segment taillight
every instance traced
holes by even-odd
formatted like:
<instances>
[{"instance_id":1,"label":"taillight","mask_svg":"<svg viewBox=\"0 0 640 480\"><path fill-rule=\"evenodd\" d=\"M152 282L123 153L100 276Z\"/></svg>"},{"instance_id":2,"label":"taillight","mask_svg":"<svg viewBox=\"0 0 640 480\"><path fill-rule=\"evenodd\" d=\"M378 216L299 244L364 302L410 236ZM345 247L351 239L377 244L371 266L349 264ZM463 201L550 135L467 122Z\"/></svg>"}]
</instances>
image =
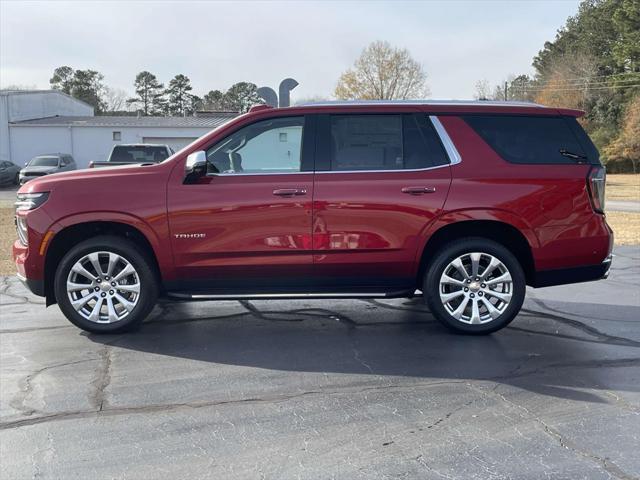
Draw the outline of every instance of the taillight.
<instances>
[{"instance_id":1,"label":"taillight","mask_svg":"<svg viewBox=\"0 0 640 480\"><path fill-rule=\"evenodd\" d=\"M600 213L604 213L605 203L605 195L606 171L604 167L600 166L595 166L591 168L587 177L587 186L594 211Z\"/></svg>"}]
</instances>

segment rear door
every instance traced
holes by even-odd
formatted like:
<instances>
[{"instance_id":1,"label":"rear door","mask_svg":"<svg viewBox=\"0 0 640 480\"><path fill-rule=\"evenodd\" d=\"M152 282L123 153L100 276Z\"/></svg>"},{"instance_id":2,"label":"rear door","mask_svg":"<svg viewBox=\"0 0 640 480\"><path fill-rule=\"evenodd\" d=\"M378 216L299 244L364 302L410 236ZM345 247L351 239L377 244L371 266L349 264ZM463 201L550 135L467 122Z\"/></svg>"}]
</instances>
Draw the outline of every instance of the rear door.
<instances>
[{"instance_id":1,"label":"rear door","mask_svg":"<svg viewBox=\"0 0 640 480\"><path fill-rule=\"evenodd\" d=\"M179 278L172 290L207 290L222 293L226 291L236 294L269 291L302 289L311 276L311 231L313 184L313 121L302 116L263 120L243 127L207 148L208 175L195 184L170 185L168 193L169 218L174 256Z\"/></svg>"},{"instance_id":2,"label":"rear door","mask_svg":"<svg viewBox=\"0 0 640 480\"><path fill-rule=\"evenodd\" d=\"M421 236L427 225L442 211L451 180L449 159L433 125L426 114L412 114L394 114L320 115L318 122L318 146L316 154L316 174L314 187L313 244L314 274L319 285L343 286L350 288L378 288L382 291L411 289L415 284L417 250L421 245Z\"/></svg>"}]
</instances>

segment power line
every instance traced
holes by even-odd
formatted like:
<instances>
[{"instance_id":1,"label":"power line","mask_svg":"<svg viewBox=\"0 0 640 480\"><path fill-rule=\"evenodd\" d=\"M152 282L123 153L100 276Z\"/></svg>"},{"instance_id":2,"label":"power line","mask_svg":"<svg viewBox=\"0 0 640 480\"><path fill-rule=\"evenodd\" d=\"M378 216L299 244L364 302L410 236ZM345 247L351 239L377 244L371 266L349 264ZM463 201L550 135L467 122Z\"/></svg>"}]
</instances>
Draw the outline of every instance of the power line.
<instances>
[{"instance_id":1,"label":"power line","mask_svg":"<svg viewBox=\"0 0 640 480\"><path fill-rule=\"evenodd\" d=\"M525 87L520 89L519 88L511 89L523 93L531 92L544 91L576 91L591 90L614 89L620 89L629 88L640 87L640 83L629 85L612 85L600 87L594 87L586 86L582 88L555 88L535 87L529 88Z\"/></svg>"},{"instance_id":2,"label":"power line","mask_svg":"<svg viewBox=\"0 0 640 480\"><path fill-rule=\"evenodd\" d=\"M600 75L596 75L595 78L607 78L620 76L633 75L640 75L640 72L628 72L624 73L610 74ZM580 81L585 79L589 77L587 76L583 76L585 77L575 77L569 78L562 80L571 81Z\"/></svg>"},{"instance_id":3,"label":"power line","mask_svg":"<svg viewBox=\"0 0 640 480\"><path fill-rule=\"evenodd\" d=\"M598 77L591 80L585 80L578 82L548 82L542 83L542 85L557 86L561 87L564 86L578 86L582 85L603 84L610 84L611 80L599 81L603 77ZM616 83L625 82L636 82L640 80L640 75L632 78L617 80ZM518 85L518 83L514 83L514 85Z\"/></svg>"}]
</instances>

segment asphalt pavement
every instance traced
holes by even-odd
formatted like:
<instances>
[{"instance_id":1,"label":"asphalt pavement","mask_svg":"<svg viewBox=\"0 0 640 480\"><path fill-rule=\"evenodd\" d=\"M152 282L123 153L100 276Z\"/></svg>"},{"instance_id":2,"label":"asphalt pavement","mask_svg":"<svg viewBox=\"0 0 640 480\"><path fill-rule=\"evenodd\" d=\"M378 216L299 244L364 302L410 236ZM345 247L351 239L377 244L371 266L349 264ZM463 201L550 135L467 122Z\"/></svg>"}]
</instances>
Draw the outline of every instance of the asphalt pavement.
<instances>
[{"instance_id":1,"label":"asphalt pavement","mask_svg":"<svg viewBox=\"0 0 640 480\"><path fill-rule=\"evenodd\" d=\"M138 333L107 336L88 335L67 323L56 306L45 309L41 299L31 296L13 276L0 279L0 462L3 479L49 478L54 479L242 479L366 479L390 478L443 479L571 479L640 478L640 247L619 247L609 280L529 291L523 311L507 329L487 337L469 337L450 334L433 319L419 299L384 301L294 301L162 303Z\"/></svg>"}]
</instances>

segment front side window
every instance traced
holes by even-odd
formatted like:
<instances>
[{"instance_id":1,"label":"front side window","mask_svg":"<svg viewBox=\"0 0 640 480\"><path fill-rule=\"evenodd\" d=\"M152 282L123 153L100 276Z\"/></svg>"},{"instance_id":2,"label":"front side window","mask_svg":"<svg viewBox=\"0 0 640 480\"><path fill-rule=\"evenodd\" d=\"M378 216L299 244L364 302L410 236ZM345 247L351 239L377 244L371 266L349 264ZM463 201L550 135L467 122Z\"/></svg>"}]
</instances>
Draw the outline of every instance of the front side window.
<instances>
[{"instance_id":1,"label":"front side window","mask_svg":"<svg viewBox=\"0 0 640 480\"><path fill-rule=\"evenodd\" d=\"M435 131L426 116L421 114L387 115L371 115L335 115L331 117L331 141L332 145L331 162L331 171L361 171L422 169L450 163Z\"/></svg>"},{"instance_id":2,"label":"front side window","mask_svg":"<svg viewBox=\"0 0 640 480\"><path fill-rule=\"evenodd\" d=\"M540 116L480 115L469 115L463 118L469 126L499 155L507 162L521 164L567 164L584 163L587 159L585 151L570 127L568 120L562 117Z\"/></svg>"},{"instance_id":3,"label":"front side window","mask_svg":"<svg viewBox=\"0 0 640 480\"><path fill-rule=\"evenodd\" d=\"M301 153L304 123L304 117L287 117L260 121L242 128L207 150L206 154L209 174L260 174L301 172Z\"/></svg>"}]
</instances>

